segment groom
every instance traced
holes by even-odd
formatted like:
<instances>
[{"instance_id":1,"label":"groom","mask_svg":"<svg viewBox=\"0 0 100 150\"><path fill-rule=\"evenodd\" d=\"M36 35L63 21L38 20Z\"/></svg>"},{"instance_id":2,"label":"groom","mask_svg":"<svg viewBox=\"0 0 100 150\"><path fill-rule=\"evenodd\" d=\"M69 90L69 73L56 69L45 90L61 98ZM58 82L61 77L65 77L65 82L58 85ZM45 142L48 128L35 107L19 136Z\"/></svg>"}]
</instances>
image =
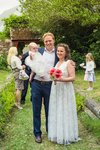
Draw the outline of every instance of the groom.
<instances>
[{"instance_id":1,"label":"groom","mask_svg":"<svg viewBox=\"0 0 100 150\"><path fill-rule=\"evenodd\" d=\"M52 82L49 76L48 71L57 63L58 59L56 55L56 51L54 45L55 41L54 36L52 33L48 32L43 35L44 48L40 48L39 51L42 54L46 64L46 73L45 73L43 78L42 78L37 75L35 75L34 79L31 84L32 103L33 111L33 132L35 136L35 140L37 143L41 143L42 141L42 136L41 138L42 133L41 128L41 113L42 103L42 99L44 99L44 105L46 120L46 130L48 133L48 115L49 99L51 87Z\"/></svg>"}]
</instances>

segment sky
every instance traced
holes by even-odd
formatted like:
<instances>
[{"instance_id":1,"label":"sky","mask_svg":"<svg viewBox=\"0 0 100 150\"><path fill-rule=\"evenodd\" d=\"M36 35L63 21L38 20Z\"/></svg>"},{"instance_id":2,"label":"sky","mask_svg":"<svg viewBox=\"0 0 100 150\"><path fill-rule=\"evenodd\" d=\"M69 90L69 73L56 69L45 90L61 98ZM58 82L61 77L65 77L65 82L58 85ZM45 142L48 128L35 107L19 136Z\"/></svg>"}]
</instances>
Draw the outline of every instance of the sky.
<instances>
[{"instance_id":1,"label":"sky","mask_svg":"<svg viewBox=\"0 0 100 150\"><path fill-rule=\"evenodd\" d=\"M18 0L0 0L0 14L1 14L6 10L14 7L19 5L20 4Z\"/></svg>"}]
</instances>

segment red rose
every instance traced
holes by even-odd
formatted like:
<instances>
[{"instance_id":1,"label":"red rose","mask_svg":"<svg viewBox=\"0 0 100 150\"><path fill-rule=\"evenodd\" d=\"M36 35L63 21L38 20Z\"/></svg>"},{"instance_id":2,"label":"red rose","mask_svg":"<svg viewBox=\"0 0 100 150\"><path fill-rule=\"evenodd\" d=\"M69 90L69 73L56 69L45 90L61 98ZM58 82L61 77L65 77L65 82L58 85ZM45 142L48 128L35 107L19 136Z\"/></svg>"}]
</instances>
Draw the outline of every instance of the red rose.
<instances>
[{"instance_id":1,"label":"red rose","mask_svg":"<svg viewBox=\"0 0 100 150\"><path fill-rule=\"evenodd\" d=\"M62 71L58 69L53 68L49 71L50 77L52 80L53 80L61 78L62 74Z\"/></svg>"},{"instance_id":2,"label":"red rose","mask_svg":"<svg viewBox=\"0 0 100 150\"><path fill-rule=\"evenodd\" d=\"M52 68L49 72L49 73L51 77L54 73L56 69L54 68Z\"/></svg>"},{"instance_id":3,"label":"red rose","mask_svg":"<svg viewBox=\"0 0 100 150\"><path fill-rule=\"evenodd\" d=\"M62 71L58 69L56 69L55 72L55 78L57 79L61 78L62 75Z\"/></svg>"}]
</instances>

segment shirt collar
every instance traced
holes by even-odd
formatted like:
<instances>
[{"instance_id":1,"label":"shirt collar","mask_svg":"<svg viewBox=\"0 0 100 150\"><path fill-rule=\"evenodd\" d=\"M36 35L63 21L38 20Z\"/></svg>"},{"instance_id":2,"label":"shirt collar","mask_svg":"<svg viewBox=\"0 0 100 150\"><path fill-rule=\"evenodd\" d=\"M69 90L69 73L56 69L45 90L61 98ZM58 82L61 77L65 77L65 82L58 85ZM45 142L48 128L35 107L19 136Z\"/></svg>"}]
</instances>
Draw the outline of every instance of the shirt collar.
<instances>
[{"instance_id":1,"label":"shirt collar","mask_svg":"<svg viewBox=\"0 0 100 150\"><path fill-rule=\"evenodd\" d=\"M51 53L55 52L55 48L52 49L52 51L49 51L45 48L44 50L49 53Z\"/></svg>"}]
</instances>

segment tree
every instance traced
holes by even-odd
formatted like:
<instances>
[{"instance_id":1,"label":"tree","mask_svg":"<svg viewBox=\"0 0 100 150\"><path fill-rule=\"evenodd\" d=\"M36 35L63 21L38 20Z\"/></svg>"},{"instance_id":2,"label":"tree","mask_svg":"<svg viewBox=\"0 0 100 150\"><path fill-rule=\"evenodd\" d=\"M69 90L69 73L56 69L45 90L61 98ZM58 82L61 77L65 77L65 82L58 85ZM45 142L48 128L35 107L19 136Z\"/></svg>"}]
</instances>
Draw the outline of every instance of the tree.
<instances>
[{"instance_id":1,"label":"tree","mask_svg":"<svg viewBox=\"0 0 100 150\"><path fill-rule=\"evenodd\" d=\"M100 27L99 29L100 23L100 0L37 0L31 1L33 0L28 0L22 1L24 0L19 0L21 5L21 11L23 15L19 17L17 17L11 16L10 18L6 19L5 20L5 30L9 35L9 30L11 26L20 27L20 26L24 27L24 26L34 31L37 31L41 34L48 31L53 32L56 38L56 43L60 42L64 42L69 44L69 45L72 50L73 56L75 56L75 59L79 58L80 55L81 57L81 52L84 56L88 51L92 51L92 49L95 49L95 56L98 56L98 61L100 56L96 54L100 53L100 47L100 38L96 39L96 37L97 33L100 35ZM94 31L99 31L97 32L94 33ZM76 56L75 52L76 54L77 52L77 58Z\"/></svg>"},{"instance_id":2,"label":"tree","mask_svg":"<svg viewBox=\"0 0 100 150\"><path fill-rule=\"evenodd\" d=\"M70 20L72 23L76 21L79 21L81 25L87 25L97 23L100 18L100 14L99 16L100 10L100 4L99 0L36 0L32 1L30 0L22 1L24 0L19 0L21 4L22 12L26 15L27 15L30 21L30 25L33 29L33 27L38 28L38 30L42 30L42 27L44 30L47 26L45 25L48 25L48 28L51 28L52 26L52 19L56 21L59 17L59 19L62 18L65 20Z\"/></svg>"},{"instance_id":3,"label":"tree","mask_svg":"<svg viewBox=\"0 0 100 150\"><path fill-rule=\"evenodd\" d=\"M72 52L76 57L74 58L76 59L80 57L82 52L83 56L89 51L92 51L92 47L93 49L96 44L95 52L96 56L99 53L100 49L99 44L95 43L100 43L95 38L94 34L94 30L98 30L99 34L100 32L100 28L99 30L100 22L100 1L98 0L33 0L35 1L27 0L26 1L20 0L22 11L22 13L26 15L28 17L29 21L29 25L31 29L35 29L42 33L49 31L53 32L56 36L56 41L57 43L61 41L64 42L68 43L73 50ZM77 55L77 57L75 54L76 51Z\"/></svg>"},{"instance_id":4,"label":"tree","mask_svg":"<svg viewBox=\"0 0 100 150\"><path fill-rule=\"evenodd\" d=\"M10 37L10 29L13 28L28 28L29 24L29 22L28 18L24 15L19 16L15 15L10 15L10 17L6 18L3 19L4 23L4 31L3 31L7 37Z\"/></svg>"}]
</instances>

